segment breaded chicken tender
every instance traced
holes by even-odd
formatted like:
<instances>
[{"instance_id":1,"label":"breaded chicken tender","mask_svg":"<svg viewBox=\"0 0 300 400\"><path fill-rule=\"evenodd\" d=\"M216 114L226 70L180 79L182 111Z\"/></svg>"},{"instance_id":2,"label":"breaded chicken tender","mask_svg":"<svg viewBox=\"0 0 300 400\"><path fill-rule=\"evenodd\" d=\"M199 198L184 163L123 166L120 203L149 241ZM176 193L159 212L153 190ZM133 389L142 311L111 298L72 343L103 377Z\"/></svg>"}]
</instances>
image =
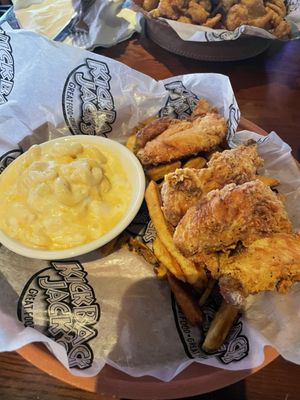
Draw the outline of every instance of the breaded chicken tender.
<instances>
[{"instance_id":1,"label":"breaded chicken tender","mask_svg":"<svg viewBox=\"0 0 300 400\"><path fill-rule=\"evenodd\" d=\"M162 188L161 193L163 207L161 207L167 220L175 227L189 208L194 205L206 195L210 191L214 189L219 189L230 183L241 184L248 181L254 180L257 168L263 165L263 161L258 155L256 149L256 144L253 142L246 145L242 145L234 149L214 153L207 165L207 168L197 169L186 168L180 169L166 175Z\"/></svg>"},{"instance_id":2,"label":"breaded chicken tender","mask_svg":"<svg viewBox=\"0 0 300 400\"><path fill-rule=\"evenodd\" d=\"M172 120L171 118L167 117L163 117L155 120L148 124L140 130L137 132L134 151L136 153L139 149L144 147L148 141L152 140L166 130L169 126Z\"/></svg>"},{"instance_id":3,"label":"breaded chicken tender","mask_svg":"<svg viewBox=\"0 0 300 400\"><path fill-rule=\"evenodd\" d=\"M291 233L291 224L287 214L282 203L274 192L267 186L261 182L256 180L239 185L233 184L226 185L223 189L211 191L204 200L199 202L194 206L189 209L181 220L175 230L173 238L176 246L184 256L189 257L197 263L197 256L201 257L202 253L212 253L218 251L224 251L241 243L245 246L247 246L258 238L265 237L271 234L280 232L287 233Z\"/></svg>"},{"instance_id":4,"label":"breaded chicken tender","mask_svg":"<svg viewBox=\"0 0 300 400\"><path fill-rule=\"evenodd\" d=\"M145 146L137 152L137 156L143 165L158 164L175 160L188 155L196 154L201 151L210 151L223 141L226 135L227 125L225 120L221 115L214 113L209 113L202 117L198 117L191 121L185 120L172 120L167 129L152 140L148 141Z\"/></svg>"},{"instance_id":5,"label":"breaded chicken tender","mask_svg":"<svg viewBox=\"0 0 300 400\"><path fill-rule=\"evenodd\" d=\"M213 278L218 279L222 295L228 302L235 303L242 303L243 299L250 294L254 294L260 291L272 291L276 290L285 294L293 283L300 280L300 234L277 233L265 238L259 239L251 243L248 248L243 248L231 254L221 254L219 260L219 267L218 271L213 271Z\"/></svg>"}]
</instances>

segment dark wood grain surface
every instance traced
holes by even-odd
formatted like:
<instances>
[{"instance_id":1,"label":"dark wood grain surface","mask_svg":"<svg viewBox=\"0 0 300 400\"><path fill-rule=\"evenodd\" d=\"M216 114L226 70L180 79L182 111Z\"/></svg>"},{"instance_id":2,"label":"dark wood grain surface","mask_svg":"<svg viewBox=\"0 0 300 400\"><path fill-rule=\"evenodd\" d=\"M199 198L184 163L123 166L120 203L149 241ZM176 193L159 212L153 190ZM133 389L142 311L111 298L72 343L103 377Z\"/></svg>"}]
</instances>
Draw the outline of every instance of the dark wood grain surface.
<instances>
[{"instance_id":1,"label":"dark wood grain surface","mask_svg":"<svg viewBox=\"0 0 300 400\"><path fill-rule=\"evenodd\" d=\"M243 117L252 121L267 131L275 130L279 135L291 145L295 157L299 159L300 155L300 114L299 110L300 98L300 40L284 43L277 41L264 53L248 60L231 62L202 62L175 55L161 48L145 37L136 35L130 40L108 49L98 49L97 52L125 63L138 71L143 72L158 80L177 75L192 73L208 73L212 72L224 74L229 77Z\"/></svg>"},{"instance_id":2,"label":"dark wood grain surface","mask_svg":"<svg viewBox=\"0 0 300 400\"><path fill-rule=\"evenodd\" d=\"M132 39L108 49L96 49L96 52L118 60L157 79L161 79L181 74L200 72L214 72L227 74L230 78L242 115L268 131L274 130L286 141L291 145L295 158L300 159L300 116L299 109L300 87L300 40L287 43L275 43L264 53L252 59L237 62L213 63L197 61L174 55L162 49L143 36L135 35ZM110 397L81 391L50 376L31 365L17 354L13 352L0 354L0 400L26 399L51 400L74 399L110 399ZM275 361L257 373L238 383L217 391L205 395L197 396L198 399L265 400L298 400L300 396L300 366L292 364L278 357Z\"/></svg>"}]
</instances>

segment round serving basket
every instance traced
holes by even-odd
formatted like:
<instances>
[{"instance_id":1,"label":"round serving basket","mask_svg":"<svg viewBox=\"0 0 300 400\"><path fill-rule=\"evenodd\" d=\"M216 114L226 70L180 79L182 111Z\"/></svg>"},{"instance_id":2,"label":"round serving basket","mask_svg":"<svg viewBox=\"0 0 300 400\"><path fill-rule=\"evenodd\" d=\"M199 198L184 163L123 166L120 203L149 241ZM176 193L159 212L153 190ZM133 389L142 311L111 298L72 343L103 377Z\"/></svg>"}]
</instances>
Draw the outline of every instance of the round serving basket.
<instances>
[{"instance_id":1,"label":"round serving basket","mask_svg":"<svg viewBox=\"0 0 300 400\"><path fill-rule=\"evenodd\" d=\"M33 365L52 376L64 382L84 390L101 394L112 395L122 398L144 400L153 399L162 400L193 396L213 391L232 384L241 380L265 367L277 357L278 353L270 346L265 346L265 357L263 363L259 366L253 369L233 371L213 367L198 363L193 363L169 382L164 382L150 376L134 377L130 376L107 365L101 371L98 375L88 378L80 377L73 375L48 351L44 345L37 343L31 343L16 351ZM238 130L250 130L265 136L268 133L260 127L245 118L241 117Z\"/></svg>"},{"instance_id":2,"label":"round serving basket","mask_svg":"<svg viewBox=\"0 0 300 400\"><path fill-rule=\"evenodd\" d=\"M196 60L220 62L241 60L253 57L265 51L271 44L273 40L255 36L243 35L235 40L227 40L208 42L199 42L182 40L166 21L162 19L154 18L141 7L142 0L134 0L130 7L135 11L142 13L145 19L145 27L146 35L154 42L161 47L173 53Z\"/></svg>"},{"instance_id":3,"label":"round serving basket","mask_svg":"<svg viewBox=\"0 0 300 400\"><path fill-rule=\"evenodd\" d=\"M145 16L145 22L146 34L150 39L161 47L173 53L193 59L205 61L234 61L241 60L253 57L265 51L270 45L272 40L259 37L245 35L235 40L229 40L210 42L200 42L186 41L182 40L166 21Z\"/></svg>"}]
</instances>

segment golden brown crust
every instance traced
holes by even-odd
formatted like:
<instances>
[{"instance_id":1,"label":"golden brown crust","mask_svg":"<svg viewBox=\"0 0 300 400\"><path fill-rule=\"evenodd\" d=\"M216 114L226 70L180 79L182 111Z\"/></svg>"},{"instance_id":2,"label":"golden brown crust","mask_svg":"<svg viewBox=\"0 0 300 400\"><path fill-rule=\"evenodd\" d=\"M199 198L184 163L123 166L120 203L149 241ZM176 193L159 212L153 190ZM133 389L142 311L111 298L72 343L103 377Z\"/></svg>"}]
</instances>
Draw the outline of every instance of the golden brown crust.
<instances>
[{"instance_id":1,"label":"golden brown crust","mask_svg":"<svg viewBox=\"0 0 300 400\"><path fill-rule=\"evenodd\" d=\"M220 256L218 272L212 271L214 277L218 279L221 278L220 283L221 289L225 297L236 297L237 292L244 297L250 294L254 294L260 291L271 290L278 290L279 292L286 293L290 286L296 281L300 279L300 234L277 233L268 237L256 240L246 248L231 255L223 254Z\"/></svg>"},{"instance_id":2,"label":"golden brown crust","mask_svg":"<svg viewBox=\"0 0 300 400\"><path fill-rule=\"evenodd\" d=\"M209 15L209 11L208 13L205 8L200 4L199 5L196 1L192 0L191 2L190 0L186 13L192 20L192 22L200 25L204 23L207 19Z\"/></svg>"},{"instance_id":3,"label":"golden brown crust","mask_svg":"<svg viewBox=\"0 0 300 400\"><path fill-rule=\"evenodd\" d=\"M214 113L218 114L218 111L216 107L215 107L205 99L204 98L200 98L197 103L192 112L191 117L192 119L196 118L200 116L204 116L208 113Z\"/></svg>"},{"instance_id":4,"label":"golden brown crust","mask_svg":"<svg viewBox=\"0 0 300 400\"><path fill-rule=\"evenodd\" d=\"M163 211L166 219L175 227L189 208L194 205L207 194L210 190L219 189L232 182L237 184L241 184L248 181L254 180L257 168L263 164L262 159L257 155L256 144L252 143L248 145L242 145L234 149L217 152L213 155L208 163L207 168L199 169L185 168L177 170L165 176L165 180L163 184L161 192L163 207Z\"/></svg>"},{"instance_id":5,"label":"golden brown crust","mask_svg":"<svg viewBox=\"0 0 300 400\"><path fill-rule=\"evenodd\" d=\"M173 173L166 175L161 191L161 194L163 205L162 209L167 220L170 223L174 226L176 226L187 210L203 197L203 183L201 177L200 170L189 168L185 168L183 169L178 169Z\"/></svg>"},{"instance_id":6,"label":"golden brown crust","mask_svg":"<svg viewBox=\"0 0 300 400\"><path fill-rule=\"evenodd\" d=\"M234 184L226 185L223 189L211 191L204 200L189 209L181 220L176 229L174 235L174 241L178 249L186 256L192 258L201 252L211 253L217 251L222 251L240 242L246 246L258 238L267 236L273 233L280 232L291 233L291 224L283 205L272 190L261 182L257 181L247 182L238 186Z\"/></svg>"},{"instance_id":7,"label":"golden brown crust","mask_svg":"<svg viewBox=\"0 0 300 400\"><path fill-rule=\"evenodd\" d=\"M144 0L144 9L148 10L152 17L163 17L187 23L191 23L212 28L216 27L232 31L242 25L248 25L264 29L268 31L279 38L288 38L291 34L291 28L288 22L284 19L287 13L284 0L219 0L217 3L210 0L161 0L158 2L155 0ZM153 9L151 9L151 3L153 3ZM140 1L136 0L137 4Z\"/></svg>"},{"instance_id":8,"label":"golden brown crust","mask_svg":"<svg viewBox=\"0 0 300 400\"><path fill-rule=\"evenodd\" d=\"M137 152L139 149L144 147L148 141L152 140L167 129L172 119L168 117L163 117L161 118L155 119L155 120L145 126L137 132L136 137L134 152Z\"/></svg>"},{"instance_id":9,"label":"golden brown crust","mask_svg":"<svg viewBox=\"0 0 300 400\"><path fill-rule=\"evenodd\" d=\"M145 146L136 153L143 165L155 164L154 165L179 159L185 156L196 154L201 151L208 151L212 149L222 142L226 135L227 125L225 119L219 114L212 113L197 118L192 121L187 121L173 120L165 131L152 140L148 141Z\"/></svg>"}]
</instances>

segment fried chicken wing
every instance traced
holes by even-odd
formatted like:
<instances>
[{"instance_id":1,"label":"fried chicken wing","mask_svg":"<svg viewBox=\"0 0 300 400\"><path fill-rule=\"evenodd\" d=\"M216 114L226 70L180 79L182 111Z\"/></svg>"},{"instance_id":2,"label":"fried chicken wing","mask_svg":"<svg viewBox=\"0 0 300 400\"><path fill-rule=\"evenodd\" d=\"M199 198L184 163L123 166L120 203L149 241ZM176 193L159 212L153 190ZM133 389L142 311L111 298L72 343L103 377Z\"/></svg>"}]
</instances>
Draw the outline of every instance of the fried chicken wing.
<instances>
[{"instance_id":1,"label":"fried chicken wing","mask_svg":"<svg viewBox=\"0 0 300 400\"><path fill-rule=\"evenodd\" d=\"M219 279L219 283L222 295L228 301L232 303L240 303L250 294L254 294L260 291L272 291L276 290L285 294L293 283L300 280L300 234L277 233L268 237L256 240L249 247L240 249L232 254L221 254L219 260L219 267L218 271L213 271L214 278Z\"/></svg>"},{"instance_id":2,"label":"fried chicken wing","mask_svg":"<svg viewBox=\"0 0 300 400\"><path fill-rule=\"evenodd\" d=\"M203 26L211 28L213 28L221 21L222 17L223 16L219 13L217 14L211 18L208 18L204 24L203 22Z\"/></svg>"},{"instance_id":3,"label":"fried chicken wing","mask_svg":"<svg viewBox=\"0 0 300 400\"><path fill-rule=\"evenodd\" d=\"M188 8L186 14L191 18L193 23L201 25L202 24L206 21L209 16L209 12L200 4L193 0L189 2Z\"/></svg>"},{"instance_id":4,"label":"fried chicken wing","mask_svg":"<svg viewBox=\"0 0 300 400\"><path fill-rule=\"evenodd\" d=\"M280 12L278 12L274 11L274 4L272 9L271 7L270 9L270 5L266 7L267 12L269 13L271 18L271 22L274 28L270 30L276 37L280 38L284 38L289 36L291 32L291 28L288 22L282 19Z\"/></svg>"},{"instance_id":5,"label":"fried chicken wing","mask_svg":"<svg viewBox=\"0 0 300 400\"><path fill-rule=\"evenodd\" d=\"M172 161L188 155L196 154L201 151L208 151L220 144L225 137L227 126L225 119L221 115L214 113L209 113L202 117L198 117L191 121L185 120L172 120L167 129L152 140L148 141L145 146L136 153L143 165L156 164Z\"/></svg>"},{"instance_id":6,"label":"fried chicken wing","mask_svg":"<svg viewBox=\"0 0 300 400\"><path fill-rule=\"evenodd\" d=\"M194 205L210 191L214 189L219 189L230 183L240 184L255 179L255 175L257 168L263 164L262 160L257 154L255 142L247 145L242 145L234 149L214 153L208 164L207 168L199 169L194 169L188 168L178 169L174 172L167 174L164 181L161 192L164 216L175 227L189 208Z\"/></svg>"},{"instance_id":7,"label":"fried chicken wing","mask_svg":"<svg viewBox=\"0 0 300 400\"><path fill-rule=\"evenodd\" d=\"M239 242L246 246L255 240L261 237L265 237L273 233L285 232L287 233L291 232L291 224L283 205L272 190L261 182L256 180L239 185L233 184L226 185L223 189L211 191L205 198L189 209L176 227L173 238L176 246L186 257L190 257L193 261L197 262L197 256L201 257L202 253L212 253L218 251L224 251L234 246Z\"/></svg>"},{"instance_id":8,"label":"fried chicken wing","mask_svg":"<svg viewBox=\"0 0 300 400\"><path fill-rule=\"evenodd\" d=\"M235 30L238 27L242 25L247 24L248 18L248 11L247 7L241 4L234 4L229 10L226 16L225 23L227 29L231 31Z\"/></svg>"},{"instance_id":9,"label":"fried chicken wing","mask_svg":"<svg viewBox=\"0 0 300 400\"><path fill-rule=\"evenodd\" d=\"M271 27L270 23L272 18L270 13L267 10L264 4L263 0L241 0L239 4L236 4L229 9L226 18L225 22L227 29L232 30L243 24L257 27L265 29L270 29ZM277 7L277 5L274 6Z\"/></svg>"},{"instance_id":10,"label":"fried chicken wing","mask_svg":"<svg viewBox=\"0 0 300 400\"><path fill-rule=\"evenodd\" d=\"M181 14L183 9L187 6L188 2L188 0L160 0L157 9L159 12L159 16L175 20L178 19Z\"/></svg>"}]
</instances>

